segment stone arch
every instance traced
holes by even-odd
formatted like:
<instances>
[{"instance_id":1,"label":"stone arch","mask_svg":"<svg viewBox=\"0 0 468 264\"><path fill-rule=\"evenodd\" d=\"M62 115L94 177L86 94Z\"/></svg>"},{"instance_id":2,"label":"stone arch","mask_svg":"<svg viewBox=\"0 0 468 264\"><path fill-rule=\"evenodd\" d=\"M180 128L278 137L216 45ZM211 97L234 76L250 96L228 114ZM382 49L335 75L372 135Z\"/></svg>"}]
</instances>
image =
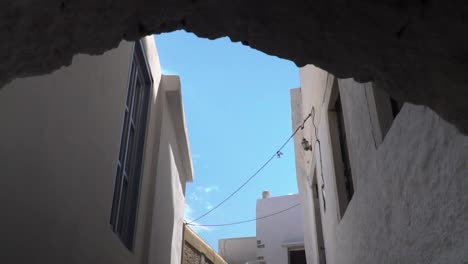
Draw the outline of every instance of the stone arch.
<instances>
[{"instance_id":1,"label":"stone arch","mask_svg":"<svg viewBox=\"0 0 468 264\"><path fill-rule=\"evenodd\" d=\"M359 81L375 81L396 99L429 106L447 120L453 123L464 133L468 133L468 73L468 37L463 33L468 31L468 5L466 1L424 0L402 1L398 0L364 1L330 0L295 0L284 1L278 0L108 0L96 1L44 0L38 5L37 1L27 0L21 1L8 0L0 2L0 32L3 38L0 44L0 86L17 77L47 73L70 63L73 55L78 53L99 54L116 46L122 39L134 40L145 35L184 29L203 37L212 39L227 36L268 54L291 60L299 66L313 64L326 70L341 78L352 77Z\"/></svg>"}]
</instances>

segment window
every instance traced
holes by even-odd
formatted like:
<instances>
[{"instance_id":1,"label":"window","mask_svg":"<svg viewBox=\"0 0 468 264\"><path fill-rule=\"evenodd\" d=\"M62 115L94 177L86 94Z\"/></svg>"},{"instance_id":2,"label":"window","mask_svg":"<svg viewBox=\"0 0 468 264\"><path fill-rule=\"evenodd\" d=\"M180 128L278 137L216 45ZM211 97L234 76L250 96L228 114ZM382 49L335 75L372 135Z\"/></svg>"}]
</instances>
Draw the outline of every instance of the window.
<instances>
[{"instance_id":1,"label":"window","mask_svg":"<svg viewBox=\"0 0 468 264\"><path fill-rule=\"evenodd\" d=\"M364 91L366 96L372 129L372 132L374 139L376 147L377 147L383 142L386 135L390 129L394 120L399 113L402 106L402 104L395 99L391 97L383 90L376 86L376 84L369 84L371 83L365 85Z\"/></svg>"},{"instance_id":2,"label":"window","mask_svg":"<svg viewBox=\"0 0 468 264\"><path fill-rule=\"evenodd\" d=\"M350 201L354 193L351 168L347 143L345 130L344 117L340 97L338 98L335 105L335 109L337 112L338 121L337 123L338 125L339 139L341 151L341 155L344 167L343 167L345 183L347 199Z\"/></svg>"},{"instance_id":3,"label":"window","mask_svg":"<svg viewBox=\"0 0 468 264\"><path fill-rule=\"evenodd\" d=\"M333 84L329 107L329 123L331 140L335 173L339 211L342 218L350 201L354 193L354 189L347 141L343 110L340 97L337 80L335 80L334 84Z\"/></svg>"},{"instance_id":4,"label":"window","mask_svg":"<svg viewBox=\"0 0 468 264\"><path fill-rule=\"evenodd\" d=\"M110 223L114 232L116 233L128 249L133 250L136 220L142 170L142 163L144 147L149 99L151 80L141 44L136 41L132 62L128 88L128 92L125 104L124 122L123 127L119 157L117 164L117 169Z\"/></svg>"},{"instance_id":5,"label":"window","mask_svg":"<svg viewBox=\"0 0 468 264\"><path fill-rule=\"evenodd\" d=\"M401 104L396 101L395 99L389 96L389 98L391 106L392 113L393 119L397 116L401 109Z\"/></svg>"}]
</instances>

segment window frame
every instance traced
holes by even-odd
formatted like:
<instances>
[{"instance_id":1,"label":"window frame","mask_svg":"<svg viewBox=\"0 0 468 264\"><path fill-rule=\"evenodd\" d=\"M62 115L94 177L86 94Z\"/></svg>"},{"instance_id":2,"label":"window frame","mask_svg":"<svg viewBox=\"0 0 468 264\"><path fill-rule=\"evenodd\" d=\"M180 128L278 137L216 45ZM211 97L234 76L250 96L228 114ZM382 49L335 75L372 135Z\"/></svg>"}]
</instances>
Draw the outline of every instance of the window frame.
<instances>
[{"instance_id":1,"label":"window frame","mask_svg":"<svg viewBox=\"0 0 468 264\"><path fill-rule=\"evenodd\" d=\"M366 83L364 87L364 91L367 103L375 146L377 148L383 143L387 134L392 126L395 119L399 113L404 103L399 102L388 94L375 83Z\"/></svg>"},{"instance_id":2,"label":"window frame","mask_svg":"<svg viewBox=\"0 0 468 264\"><path fill-rule=\"evenodd\" d=\"M347 137L347 131L345 123L344 110L341 102L341 98L337 79L335 79L333 83L328 104L328 121L330 137L330 140L332 151L337 203L339 218L343 218L348 206L352 199L355 191L354 181L352 173L352 168L351 159Z\"/></svg>"},{"instance_id":3,"label":"window frame","mask_svg":"<svg viewBox=\"0 0 468 264\"><path fill-rule=\"evenodd\" d=\"M138 211L140 196L141 183L143 176L145 144L147 136L148 123L150 106L151 89L153 81L141 41L136 41L134 45L127 87L127 95L125 100L125 104L120 147L117 165L116 174L110 219L110 223L112 230L120 239L127 249L133 252L136 233L138 216Z\"/></svg>"}]
</instances>

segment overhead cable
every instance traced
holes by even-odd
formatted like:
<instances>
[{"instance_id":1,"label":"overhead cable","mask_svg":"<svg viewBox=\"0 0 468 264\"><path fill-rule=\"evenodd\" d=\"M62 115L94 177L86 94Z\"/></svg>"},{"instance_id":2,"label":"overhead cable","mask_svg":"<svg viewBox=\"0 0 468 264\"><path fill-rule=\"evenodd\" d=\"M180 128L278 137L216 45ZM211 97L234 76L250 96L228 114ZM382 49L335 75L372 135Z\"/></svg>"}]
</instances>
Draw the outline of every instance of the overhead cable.
<instances>
[{"instance_id":1,"label":"overhead cable","mask_svg":"<svg viewBox=\"0 0 468 264\"><path fill-rule=\"evenodd\" d=\"M289 142L295 135L298 131L304 129L304 126L306 122L312 115L312 114L313 109L304 119L301 125L298 126L292 134L281 146L264 164L251 175L248 179L229 195L224 199L212 208L203 214L188 223L190 224L201 219L202 218L206 216L218 208L237 193L238 192L245 186L264 169L272 160L276 157L280 158L283 154L281 151Z\"/></svg>"},{"instance_id":2,"label":"overhead cable","mask_svg":"<svg viewBox=\"0 0 468 264\"><path fill-rule=\"evenodd\" d=\"M241 224L245 223L252 222L267 218L280 214L296 207L300 205L300 203L294 205L280 211L264 216L253 219L235 222L230 223L216 224L193 224L193 220L191 223L187 223L187 225L191 226L200 227L213 227L228 226Z\"/></svg>"},{"instance_id":3,"label":"overhead cable","mask_svg":"<svg viewBox=\"0 0 468 264\"><path fill-rule=\"evenodd\" d=\"M311 121L314 128L315 137L315 141L314 146L317 145L318 145L319 158L320 164L320 173L322 181L321 189L322 191L322 196L324 211L326 211L326 203L324 191L325 187L325 183L323 173L323 165L321 149L321 143L318 137L318 129L315 123L315 109L316 108L312 107L311 112L312 117L312 121Z\"/></svg>"}]
</instances>

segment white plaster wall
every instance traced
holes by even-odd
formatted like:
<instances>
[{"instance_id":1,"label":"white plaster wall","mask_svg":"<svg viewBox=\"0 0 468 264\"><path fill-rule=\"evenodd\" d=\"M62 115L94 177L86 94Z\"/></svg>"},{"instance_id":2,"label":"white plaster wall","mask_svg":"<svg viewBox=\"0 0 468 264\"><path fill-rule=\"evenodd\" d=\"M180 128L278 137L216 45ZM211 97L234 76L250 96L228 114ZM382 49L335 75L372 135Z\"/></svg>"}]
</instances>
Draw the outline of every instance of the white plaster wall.
<instances>
[{"instance_id":1,"label":"white plaster wall","mask_svg":"<svg viewBox=\"0 0 468 264\"><path fill-rule=\"evenodd\" d=\"M218 242L218 252L228 264L245 264L248 262L257 260L257 237L242 237L240 238L234 238L220 239Z\"/></svg>"},{"instance_id":2,"label":"white plaster wall","mask_svg":"<svg viewBox=\"0 0 468 264\"><path fill-rule=\"evenodd\" d=\"M325 102L327 96L325 87L331 87L333 80L333 76L323 70L312 65L308 65L299 69L301 87L306 87L300 90L300 96L303 102L302 103L300 98L295 100L301 105L297 105L296 115L294 115L297 120L297 124L293 124L295 130L312 111L312 106L314 109L315 115L308 120L305 124L304 129L300 131L300 136L305 138L312 144L315 140L315 132L312 123L313 119L317 127L320 122L320 118L322 110L322 106ZM311 174L315 166L315 157L311 151L303 152L301 154L306 172ZM295 139L300 137L298 135Z\"/></svg>"},{"instance_id":3,"label":"white plaster wall","mask_svg":"<svg viewBox=\"0 0 468 264\"><path fill-rule=\"evenodd\" d=\"M104 262L125 263L135 262L136 258L126 250L111 231L109 223L115 177L116 163L119 151L124 102L127 88L127 80L133 47L131 43L123 42L118 48L98 57L80 55L74 58L73 65L45 76L15 80L0 92L0 118L2 125L0 141L0 158L2 170L1 212L9 212L0 219L1 246L0 257L4 263L100 263Z\"/></svg>"},{"instance_id":4,"label":"white plaster wall","mask_svg":"<svg viewBox=\"0 0 468 264\"><path fill-rule=\"evenodd\" d=\"M306 251L306 256L308 263L319 263L318 250L318 245L316 227L315 210L320 209L315 207L312 194L312 178L317 165L316 162L316 150L318 147L314 124L319 128L321 122L322 108L329 95L333 81L333 76L321 69L312 65L308 65L299 69L301 88L291 89L292 129L294 130L301 125L304 119L310 114L313 114L306 122L303 129L299 130L294 139L295 150L296 172L299 193L301 201L301 207L303 211L304 244ZM313 151L304 151L301 142L304 137L313 147ZM321 194L321 186L323 182L320 173L319 168L317 168L317 183L319 187L319 197Z\"/></svg>"},{"instance_id":5,"label":"white plaster wall","mask_svg":"<svg viewBox=\"0 0 468 264\"><path fill-rule=\"evenodd\" d=\"M299 130L294 138L295 152L296 175L302 211L302 220L304 232L304 246L306 254L307 263L313 264L319 262L319 251L317 238L316 221L314 211L316 209L313 201L312 184L313 168L315 167L315 163L312 159L312 152L301 150L303 149L301 145L302 138L306 138L304 131L306 128L305 126L304 130ZM301 88L291 89L292 130L295 130L302 122L305 116L303 113L302 104L302 92ZM313 143L310 138L307 138L312 145ZM311 130L309 127L309 133Z\"/></svg>"},{"instance_id":6,"label":"white plaster wall","mask_svg":"<svg viewBox=\"0 0 468 264\"><path fill-rule=\"evenodd\" d=\"M0 91L0 120L2 127L0 134L0 159L2 170L2 190L0 194L0 210L4 213L0 221L0 262L7 263L179 263L180 255L183 208L183 184L180 180L176 161L181 155L172 149L180 149L173 135L174 128L169 111L164 110L165 95L164 89L160 89L161 72L153 37L147 37L143 41L153 80L148 128L144 159L134 252L128 251L112 231L109 222L114 186L117 159L119 152L128 76L133 47L132 43L122 42L119 47L100 56L75 56L72 65L45 76L15 80ZM172 244L169 251L154 251L153 248L164 248L167 243ZM168 196L164 200L159 196L165 192ZM158 258L171 261L159 262Z\"/></svg>"},{"instance_id":7,"label":"white plaster wall","mask_svg":"<svg viewBox=\"0 0 468 264\"><path fill-rule=\"evenodd\" d=\"M326 213L324 210L322 197L320 196L321 213L324 230L327 263L465 263L468 259L468 195L466 191L468 187L468 139L426 107L405 104L380 146L375 144L364 90L369 84L360 84L348 79L339 81L352 169L355 193L342 220L337 205L336 187L328 124L328 115L326 110L320 112L320 108L328 106L330 87L326 88L322 80L315 77L323 71L308 65L301 73L302 109L308 109L314 106L320 113L317 118L319 138L321 143L321 151L316 147L314 151L319 186L324 182L325 189ZM311 177L311 172L303 168L310 165L305 161L297 170L302 173L298 177ZM301 139L299 134L296 139L296 157L305 154L297 153L303 151L297 143ZM306 246L308 259L316 254L312 248ZM326 100L316 100L324 95ZM310 225L314 221L307 221L305 225ZM324 181L319 177L323 171ZM320 152L323 163L319 162ZM302 193L304 188L298 188Z\"/></svg>"},{"instance_id":8,"label":"white plaster wall","mask_svg":"<svg viewBox=\"0 0 468 264\"><path fill-rule=\"evenodd\" d=\"M304 239L302 223L302 212L300 206L298 206L283 213L267 218L260 220L256 222L256 234L257 240L260 240L264 248L257 248L257 256L263 256L267 264L284 264L288 263L288 248L283 245L300 242L298 244L303 244ZM256 215L257 218L275 213L282 210L300 203L299 195L287 195L257 200Z\"/></svg>"},{"instance_id":9,"label":"white plaster wall","mask_svg":"<svg viewBox=\"0 0 468 264\"><path fill-rule=\"evenodd\" d=\"M406 104L397 117L381 145L375 149L369 130L369 119L356 117L364 116L365 110L361 106L363 89L351 89L362 86L350 80L341 80L340 84L343 95L346 119L355 121L345 125L350 129L351 145L351 157L361 157L357 159L352 159L353 173L357 175L355 182L357 190L349 209L349 214L337 228L337 246L339 251L337 263L466 263L468 259L468 164L468 137L461 135L454 127L443 120L428 108ZM366 254L363 249L367 249L372 254Z\"/></svg>"},{"instance_id":10,"label":"white plaster wall","mask_svg":"<svg viewBox=\"0 0 468 264\"><path fill-rule=\"evenodd\" d=\"M183 176L178 172L182 171L181 167L177 165L177 161L180 157L175 129L175 125L165 95L163 95L163 109L162 127L158 159L156 167L156 180L154 202L154 206L149 255L149 259L148 263L156 264L160 263L177 264L181 263L181 257L185 199L184 197L185 181L179 180Z\"/></svg>"}]
</instances>

